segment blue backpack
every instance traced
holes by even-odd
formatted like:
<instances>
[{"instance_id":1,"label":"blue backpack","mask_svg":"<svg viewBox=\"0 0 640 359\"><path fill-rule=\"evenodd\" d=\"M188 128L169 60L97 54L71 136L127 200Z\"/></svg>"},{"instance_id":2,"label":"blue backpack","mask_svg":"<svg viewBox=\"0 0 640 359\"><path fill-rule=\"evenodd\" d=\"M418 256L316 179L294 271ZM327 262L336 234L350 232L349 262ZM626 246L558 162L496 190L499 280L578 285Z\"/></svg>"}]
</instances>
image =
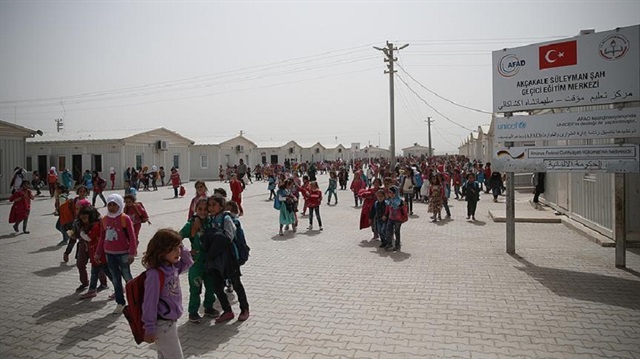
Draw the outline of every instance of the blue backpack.
<instances>
[{"instance_id":1,"label":"blue backpack","mask_svg":"<svg viewBox=\"0 0 640 359\"><path fill-rule=\"evenodd\" d=\"M249 258L250 247L247 244L245 235L241 224L238 219L234 219L233 221L236 226L236 236L233 241L238 262L241 266L247 262Z\"/></svg>"},{"instance_id":2,"label":"blue backpack","mask_svg":"<svg viewBox=\"0 0 640 359\"><path fill-rule=\"evenodd\" d=\"M281 209L282 204L280 200L279 199L279 192L281 191L278 191L274 199L274 209L279 210Z\"/></svg>"}]
</instances>

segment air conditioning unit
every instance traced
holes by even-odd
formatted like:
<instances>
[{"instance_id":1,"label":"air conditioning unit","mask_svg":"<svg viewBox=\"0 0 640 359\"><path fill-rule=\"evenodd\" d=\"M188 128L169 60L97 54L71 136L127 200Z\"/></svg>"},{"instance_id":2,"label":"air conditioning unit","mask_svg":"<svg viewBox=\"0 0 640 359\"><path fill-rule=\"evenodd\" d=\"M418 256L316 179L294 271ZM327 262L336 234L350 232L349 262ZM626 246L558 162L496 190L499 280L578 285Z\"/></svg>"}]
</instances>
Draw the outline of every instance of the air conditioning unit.
<instances>
[{"instance_id":1,"label":"air conditioning unit","mask_svg":"<svg viewBox=\"0 0 640 359\"><path fill-rule=\"evenodd\" d=\"M163 151L167 150L168 148L168 146L167 141L162 140L158 140L160 141L157 141L157 149Z\"/></svg>"},{"instance_id":2,"label":"air conditioning unit","mask_svg":"<svg viewBox=\"0 0 640 359\"><path fill-rule=\"evenodd\" d=\"M292 147L290 148L289 149L289 154L293 154L294 152L294 148Z\"/></svg>"},{"instance_id":3,"label":"air conditioning unit","mask_svg":"<svg viewBox=\"0 0 640 359\"><path fill-rule=\"evenodd\" d=\"M240 153L244 152L244 146L242 145L237 145L236 147L236 151Z\"/></svg>"}]
</instances>

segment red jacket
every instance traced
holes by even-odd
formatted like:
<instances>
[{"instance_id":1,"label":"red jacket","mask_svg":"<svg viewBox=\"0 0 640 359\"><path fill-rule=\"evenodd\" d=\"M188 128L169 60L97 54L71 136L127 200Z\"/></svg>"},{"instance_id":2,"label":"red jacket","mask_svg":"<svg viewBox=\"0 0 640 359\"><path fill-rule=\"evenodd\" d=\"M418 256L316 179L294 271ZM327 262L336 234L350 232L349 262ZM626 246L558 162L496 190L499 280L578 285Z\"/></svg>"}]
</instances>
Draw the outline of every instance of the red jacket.
<instances>
[{"instance_id":1,"label":"red jacket","mask_svg":"<svg viewBox=\"0 0 640 359\"><path fill-rule=\"evenodd\" d=\"M236 200L240 198L243 191L242 185L240 181L237 180L233 181L233 179L230 183L230 189L232 193L232 199Z\"/></svg>"},{"instance_id":2,"label":"red jacket","mask_svg":"<svg viewBox=\"0 0 640 359\"><path fill-rule=\"evenodd\" d=\"M9 199L13 203L10 210L9 219L9 223L14 223L19 222L23 220L29 216L31 205L31 201L34 197L30 190L22 188L11 195Z\"/></svg>"},{"instance_id":3,"label":"red jacket","mask_svg":"<svg viewBox=\"0 0 640 359\"><path fill-rule=\"evenodd\" d=\"M323 197L321 189L317 189L315 190L304 191L303 194L304 195L307 207L312 208L318 207L321 205L322 199Z\"/></svg>"}]
</instances>

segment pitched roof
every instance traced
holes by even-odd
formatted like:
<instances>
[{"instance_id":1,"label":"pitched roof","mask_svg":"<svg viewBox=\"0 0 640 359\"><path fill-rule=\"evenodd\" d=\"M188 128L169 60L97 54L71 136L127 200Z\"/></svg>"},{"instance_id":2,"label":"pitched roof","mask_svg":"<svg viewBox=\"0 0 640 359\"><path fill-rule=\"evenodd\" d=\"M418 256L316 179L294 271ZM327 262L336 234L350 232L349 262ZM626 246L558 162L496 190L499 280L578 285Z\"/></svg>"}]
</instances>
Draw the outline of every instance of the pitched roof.
<instances>
[{"instance_id":1,"label":"pitched roof","mask_svg":"<svg viewBox=\"0 0 640 359\"><path fill-rule=\"evenodd\" d=\"M42 131L38 130L34 130L21 126L4 121L0 120L0 128L4 127L3 134L5 134L6 134L10 132L16 134L24 135L24 137L32 137L38 134L42 135ZM6 133L5 132L7 129Z\"/></svg>"},{"instance_id":2,"label":"pitched roof","mask_svg":"<svg viewBox=\"0 0 640 359\"><path fill-rule=\"evenodd\" d=\"M48 142L67 142L90 141L112 141L129 139L135 136L142 135L154 131L161 130L166 131L189 142L194 143L191 139L185 137L174 131L169 130L163 127L158 128L148 129L115 129L107 130L85 131L68 131L44 133L42 136L37 138L27 139L27 142L33 143Z\"/></svg>"}]
</instances>

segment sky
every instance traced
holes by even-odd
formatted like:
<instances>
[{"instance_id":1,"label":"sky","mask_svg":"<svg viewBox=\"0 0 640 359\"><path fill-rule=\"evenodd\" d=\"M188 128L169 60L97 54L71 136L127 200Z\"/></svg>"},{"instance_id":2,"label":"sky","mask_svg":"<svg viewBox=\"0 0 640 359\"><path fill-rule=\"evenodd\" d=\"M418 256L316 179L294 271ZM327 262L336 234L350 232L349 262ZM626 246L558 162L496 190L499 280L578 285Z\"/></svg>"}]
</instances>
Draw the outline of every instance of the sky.
<instances>
[{"instance_id":1,"label":"sky","mask_svg":"<svg viewBox=\"0 0 640 359\"><path fill-rule=\"evenodd\" d=\"M237 135L241 131L254 142L285 142L292 139L302 143L320 142L327 145L358 143L388 148L390 143L389 84L383 53L372 48L385 46L386 41L409 46L399 51L395 79L395 130L397 151L414 144L428 145L427 118L432 117L432 145L438 153L457 153L458 145L481 125L490 124L492 89L491 51L574 36L584 29L606 30L640 24L640 0L566 1L226 1L0 1L0 119L45 132L56 131L55 119L63 118L65 132L166 127L192 139ZM435 96L433 92L451 101L479 111L464 109Z\"/></svg>"}]
</instances>

